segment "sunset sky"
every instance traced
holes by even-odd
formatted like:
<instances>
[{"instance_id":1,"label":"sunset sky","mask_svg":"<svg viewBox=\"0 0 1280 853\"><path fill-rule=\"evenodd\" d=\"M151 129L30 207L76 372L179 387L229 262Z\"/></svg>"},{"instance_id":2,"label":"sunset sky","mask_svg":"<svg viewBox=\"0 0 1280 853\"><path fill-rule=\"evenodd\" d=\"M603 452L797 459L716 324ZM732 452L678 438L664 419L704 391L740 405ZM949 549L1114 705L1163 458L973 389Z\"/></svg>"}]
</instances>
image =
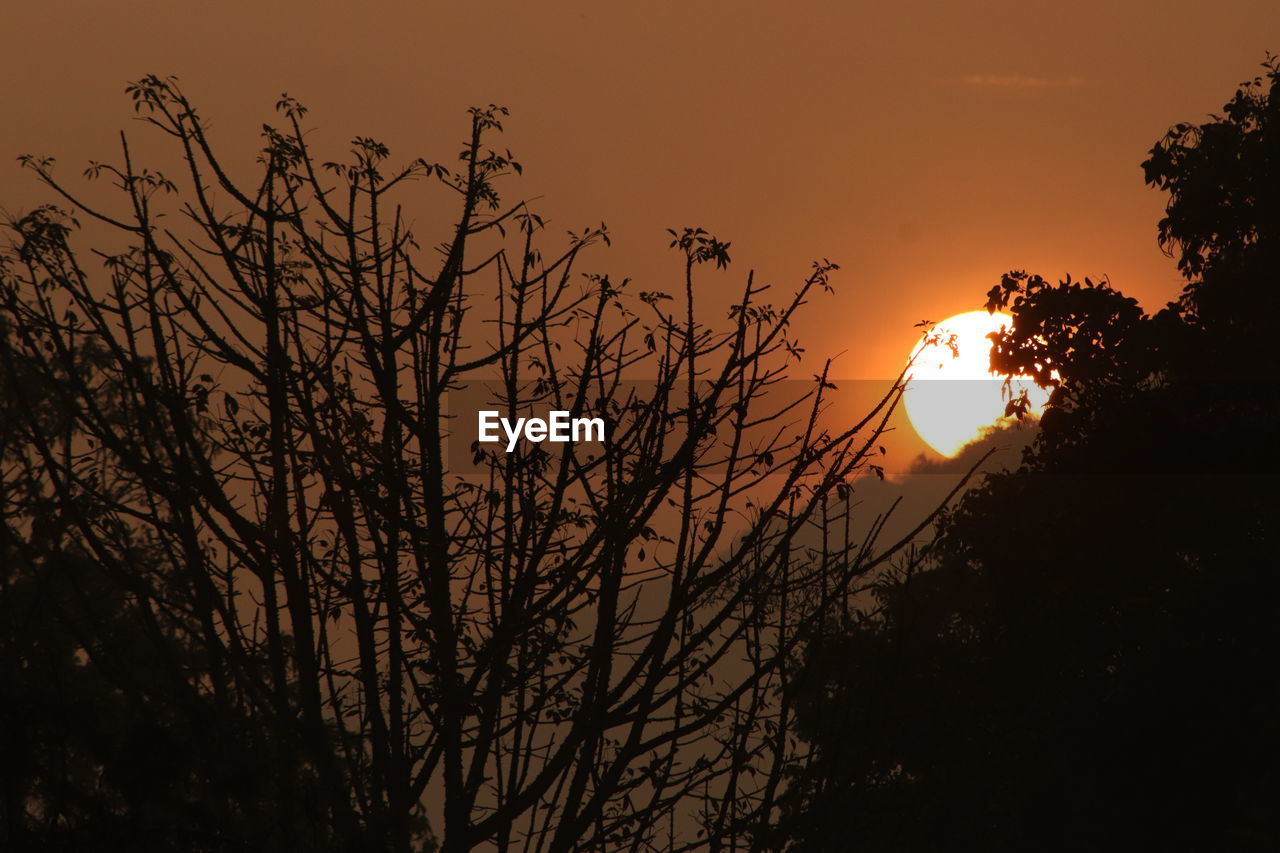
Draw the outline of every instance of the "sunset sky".
<instances>
[{"instance_id":1,"label":"sunset sky","mask_svg":"<svg viewBox=\"0 0 1280 853\"><path fill-rule=\"evenodd\" d=\"M1234 84L1254 74L1267 49L1280 50L1280 16L1273 1L1043 4L1012 2L878 4L818 3L269 3L232 0L216 3L159 2L9 4L0 27L6 78L0 139L0 199L11 214L48 198L10 158L24 152L57 155L65 175L77 175L86 159L110 159L131 115L123 85L145 73L176 74L230 157L249 164L261 125L284 90L308 105L319 138L336 147L358 133L388 142L395 160L452 158L465 131L467 106L493 102L512 109L504 141L525 165L525 178L508 193L542 197L538 207L566 230L607 221L615 247L596 252L584 266L656 287L670 286L678 266L663 229L698 224L733 243L734 277L754 267L766 280L789 284L820 256L842 264L836 291L804 316L798 335L813 356L845 352L834 374L849 379L895 375L919 334L912 324L981 307L985 290L1007 269L1103 276L1154 311L1180 290L1176 270L1155 244L1155 226L1165 199L1143 185L1139 162L1168 125L1218 110Z\"/></svg>"}]
</instances>

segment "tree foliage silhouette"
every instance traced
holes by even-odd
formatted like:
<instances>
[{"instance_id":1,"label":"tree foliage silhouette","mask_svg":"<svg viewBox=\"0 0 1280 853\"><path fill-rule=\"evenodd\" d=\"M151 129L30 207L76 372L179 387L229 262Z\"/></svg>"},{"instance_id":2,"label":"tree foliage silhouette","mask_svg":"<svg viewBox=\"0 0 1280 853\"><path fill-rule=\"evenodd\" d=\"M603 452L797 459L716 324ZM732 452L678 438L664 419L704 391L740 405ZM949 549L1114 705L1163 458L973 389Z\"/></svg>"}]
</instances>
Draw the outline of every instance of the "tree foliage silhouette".
<instances>
[{"instance_id":1,"label":"tree foliage silhouette","mask_svg":"<svg viewBox=\"0 0 1280 853\"><path fill-rule=\"evenodd\" d=\"M218 705L202 688L210 676L208 652L190 639L200 630L188 605L154 609L140 593L149 581L163 584L172 605L184 598L162 553L135 539L116 563L101 562L75 531L87 503L69 505L41 470L43 462L33 435L71 447L86 440L76 421L75 377L92 382L103 376L111 357L87 338L62 354L66 361L34 360L14 346L14 332L5 321L0 326L6 358L0 370L0 680L4 701L0 703L0 774L4 795L0 834L6 849L103 849L208 850L245 849L245 838L323 849L328 833L313 815L291 815L278 811L276 765L268 755L291 747L278 727L246 706ZM131 426L119 407L118 388L98 386L103 421L125 430ZM295 774L289 780L304 798L315 781Z\"/></svg>"},{"instance_id":2,"label":"tree foliage silhouette","mask_svg":"<svg viewBox=\"0 0 1280 853\"><path fill-rule=\"evenodd\" d=\"M12 381L9 429L23 462L5 468L6 487L35 498L6 509L7 536L28 549L51 512L64 529L50 556L29 562L24 582L41 586L71 550L111 591L93 599L107 609L62 613L57 668L77 666L169 734L127 729L156 749L176 749L196 782L173 798L192 808L212 789L207 849L673 850L748 842L772 821L786 769L800 759L789 708L776 700L801 636L904 545L847 541L838 517L851 478L874 461L878 437L902 390L896 385L859 425L828 432L819 419L833 385L822 375L799 397L773 394L800 352L790 327L803 303L829 286L832 263L818 262L792 295L775 305L749 274L724 323L706 326L696 309L707 271L729 267L729 244L697 228L671 232L682 275L672 296L577 272L583 251L609 237L603 227L572 233L559 249L527 204L503 204L498 187L520 164L492 143L506 111L475 109L457 168L420 160L392 169L386 145L358 136L345 160L326 161L313 152L300 103L280 99L281 127L266 126L256 178L240 183L219 156L201 115L172 80L148 77L128 88L138 114L177 148L181 178L144 168L124 136L121 162L93 164L86 173L115 187L119 209L84 204L41 157L23 161L73 209L40 208L14 222L3 269L0 364ZM606 414L611 432L606 446L520 447L506 454L457 440L469 427L449 407L487 393L509 415L549 409ZM454 201L452 221L435 257L420 250L408 189L428 183ZM24 773L10 797L9 833L40 834L57 799ZM72 213L109 235L95 265L72 248L79 235ZM57 388L67 428L45 428L35 391ZM127 751L95 758L105 768L160 782ZM99 831L103 814L63 811L56 819L82 835ZM245 776L228 780L202 747L225 753ZM124 663L118 670L76 656L90 647ZM816 526L831 532L816 546L795 544ZM141 626L126 636L102 621L118 617Z\"/></svg>"},{"instance_id":3,"label":"tree foliage silhouette","mask_svg":"<svg viewBox=\"0 0 1280 853\"><path fill-rule=\"evenodd\" d=\"M1199 125L1178 124L1155 146L1144 166L1147 182L1170 193L1159 237L1187 278L1182 298L1151 317L1106 281L1048 281L1022 271L1009 272L988 295L988 308L1010 310L1013 326L994 336L992 366L1006 374L1030 373L1054 392L1038 438L1019 471L990 477L949 514L927 560L883 582L873 612L827 632L807 646L803 670L792 686L803 733L815 744L815 762L793 781L784 829L795 833L795 849L978 850L1077 849L1274 849L1280 829L1272 803L1280 789L1280 729L1273 713L1280 695L1272 657L1280 637L1275 616L1280 408L1271 345L1277 274L1280 67L1269 58L1265 76L1242 85L1221 116Z\"/></svg>"}]
</instances>

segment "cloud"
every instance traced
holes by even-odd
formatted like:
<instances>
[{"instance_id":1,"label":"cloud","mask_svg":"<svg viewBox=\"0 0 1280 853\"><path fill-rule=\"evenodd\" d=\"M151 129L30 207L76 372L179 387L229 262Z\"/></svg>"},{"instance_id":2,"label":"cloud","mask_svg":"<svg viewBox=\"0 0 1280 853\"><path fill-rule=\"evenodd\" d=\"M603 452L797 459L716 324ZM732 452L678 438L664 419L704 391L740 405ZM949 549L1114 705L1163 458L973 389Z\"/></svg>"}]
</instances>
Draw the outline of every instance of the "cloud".
<instances>
[{"instance_id":1,"label":"cloud","mask_svg":"<svg viewBox=\"0 0 1280 853\"><path fill-rule=\"evenodd\" d=\"M1032 418L1024 422L1012 421L1004 425L985 428L981 437L968 444L955 457L945 458L920 453L912 462L906 476L941 475L961 475L967 472L988 452L992 454L981 469L985 471L1008 470L1016 469L1022 461L1023 450L1031 444L1038 432L1038 423Z\"/></svg>"},{"instance_id":2,"label":"cloud","mask_svg":"<svg viewBox=\"0 0 1280 853\"><path fill-rule=\"evenodd\" d=\"M988 451L993 451L966 486L965 491L981 484L987 474L1017 469L1021 463L1023 449L1031 443L1038 431L1035 424L1028 422L991 430L983 437L966 446L956 457L947 459L921 455L914 460L908 472L882 481L868 473L858 478L853 487L854 516L850 534L852 540L859 541L866 537L887 513L878 541L882 547L909 535L916 525L941 505L961 480ZM919 534L918 543L929 540L936 533L931 525Z\"/></svg>"},{"instance_id":3,"label":"cloud","mask_svg":"<svg viewBox=\"0 0 1280 853\"><path fill-rule=\"evenodd\" d=\"M979 88L1014 89L1026 90L1075 87L1084 84L1084 79L1075 75L1064 77L1043 77L1020 74L986 74L974 73L959 78L957 82L965 86Z\"/></svg>"}]
</instances>

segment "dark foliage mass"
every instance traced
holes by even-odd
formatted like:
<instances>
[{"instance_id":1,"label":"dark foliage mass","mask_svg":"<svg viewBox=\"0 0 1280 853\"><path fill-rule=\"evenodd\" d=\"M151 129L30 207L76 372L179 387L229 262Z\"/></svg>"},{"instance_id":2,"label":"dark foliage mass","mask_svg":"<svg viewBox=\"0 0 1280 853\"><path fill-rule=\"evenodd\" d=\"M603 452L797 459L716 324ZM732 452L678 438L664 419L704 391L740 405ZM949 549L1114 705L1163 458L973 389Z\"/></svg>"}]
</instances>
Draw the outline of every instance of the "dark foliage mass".
<instances>
[{"instance_id":1,"label":"dark foliage mass","mask_svg":"<svg viewBox=\"0 0 1280 853\"><path fill-rule=\"evenodd\" d=\"M295 751L296 745L260 714L214 701L199 688L211 675L210 658L188 639L200 626L176 609L162 614L138 603L144 577L164 566L164 555L139 543L127 555L128 572L106 565L75 539L76 513L31 472L30 430L46 437L76 435L75 402L66 373L53 383L30 362L15 358L0 373L0 457L5 475L0 487L0 698L1 847L16 850L227 850L226 839L260 837L266 847L278 842L313 848L324 846L317 809L298 821L285 820L280 808L277 756ZM71 353L70 369L85 377L99 376L107 360L102 350L88 344ZM113 423L126 423L114 389L103 389L104 416ZM288 780L303 798L315 799L314 779L298 773ZM289 763L303 767L305 759L297 753Z\"/></svg>"},{"instance_id":2,"label":"dark foliage mass","mask_svg":"<svg viewBox=\"0 0 1280 853\"><path fill-rule=\"evenodd\" d=\"M1055 390L1039 438L1019 471L990 478L950 514L926 562L883 583L875 612L814 639L794 690L805 735L816 744L817 763L793 784L789 831L798 850L1272 850L1280 841L1280 724L1277 720L1277 576L1280 407L1273 342L1280 271L1280 65L1269 59L1262 77L1243 84L1218 117L1172 128L1143 163L1146 181L1169 195L1158 236L1187 279L1181 298L1150 317L1107 281L1050 281L1021 271L1008 273L988 295L988 308L1010 310L1014 326L995 337L992 366L1007 374L1030 373Z\"/></svg>"}]
</instances>

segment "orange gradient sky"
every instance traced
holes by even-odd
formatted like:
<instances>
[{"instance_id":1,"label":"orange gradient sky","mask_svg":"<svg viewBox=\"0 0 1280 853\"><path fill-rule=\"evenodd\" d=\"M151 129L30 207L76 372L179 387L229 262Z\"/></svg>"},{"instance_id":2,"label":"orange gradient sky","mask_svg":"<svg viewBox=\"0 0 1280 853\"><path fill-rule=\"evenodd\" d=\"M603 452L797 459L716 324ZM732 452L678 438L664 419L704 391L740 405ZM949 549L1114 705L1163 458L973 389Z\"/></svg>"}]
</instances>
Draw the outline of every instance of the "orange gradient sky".
<instances>
[{"instance_id":1,"label":"orange gradient sky","mask_svg":"<svg viewBox=\"0 0 1280 853\"><path fill-rule=\"evenodd\" d=\"M987 288L1008 268L1103 276L1153 310L1178 295L1179 277L1154 240L1164 197L1143 185L1139 162L1169 125L1217 110L1270 49L1280 51L1280 14L1273 0L1130 2L739 3L275 2L157 2L6 4L0 35L5 78L0 131L0 205L13 214L49 198L10 158L24 152L57 155L65 176L78 175L86 159L114 157L119 129L132 126L124 84L146 73L177 74L229 155L250 164L259 130L283 90L307 103L317 136L335 147L356 134L377 137L392 147L393 160L452 158L465 130L466 106L494 102L512 109L505 140L526 167L519 189L564 229L608 222L615 248L596 252L585 267L637 279L643 288L669 286L678 267L663 229L698 224L733 242L734 276L754 266L766 280L786 284L805 274L812 259L825 256L841 264L835 297L826 297L803 317L798 336L813 356L846 351L834 373L845 378L884 378L897 373L919 334L912 324L979 308Z\"/></svg>"}]
</instances>

